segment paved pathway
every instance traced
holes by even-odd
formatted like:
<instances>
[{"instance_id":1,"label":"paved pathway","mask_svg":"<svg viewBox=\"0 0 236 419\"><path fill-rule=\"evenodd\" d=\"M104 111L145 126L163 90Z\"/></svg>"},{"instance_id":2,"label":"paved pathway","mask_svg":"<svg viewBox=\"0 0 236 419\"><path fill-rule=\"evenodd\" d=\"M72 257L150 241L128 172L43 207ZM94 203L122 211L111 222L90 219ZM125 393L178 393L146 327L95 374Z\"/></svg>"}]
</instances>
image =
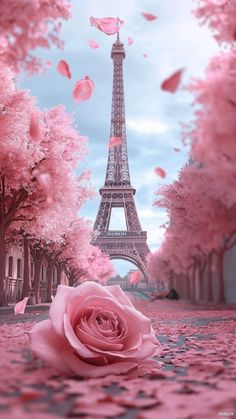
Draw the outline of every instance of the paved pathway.
<instances>
[{"instance_id":1,"label":"paved pathway","mask_svg":"<svg viewBox=\"0 0 236 419\"><path fill-rule=\"evenodd\" d=\"M30 352L28 336L33 324L48 317L48 312L43 309L16 316L5 311L0 313L0 336L1 346L0 369L0 418L45 419L65 417L95 419L109 418L134 419L206 419L236 416L236 311L234 307L196 306L177 301L155 301L141 300L135 292L132 297L136 307L152 319L154 329L162 348L156 369L141 378L134 374L130 376L109 376L102 379L81 380L74 377L62 377L39 360L35 359Z\"/></svg>"}]
</instances>

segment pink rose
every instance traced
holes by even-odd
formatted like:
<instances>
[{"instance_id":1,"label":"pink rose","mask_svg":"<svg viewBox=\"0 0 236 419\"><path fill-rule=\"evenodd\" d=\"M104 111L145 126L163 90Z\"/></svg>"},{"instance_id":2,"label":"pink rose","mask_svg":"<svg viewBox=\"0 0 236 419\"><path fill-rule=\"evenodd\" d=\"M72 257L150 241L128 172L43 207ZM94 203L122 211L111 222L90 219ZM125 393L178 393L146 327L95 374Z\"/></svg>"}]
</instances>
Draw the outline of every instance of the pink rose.
<instances>
[{"instance_id":1,"label":"pink rose","mask_svg":"<svg viewBox=\"0 0 236 419\"><path fill-rule=\"evenodd\" d=\"M99 377L111 374L120 374L125 373L140 365L142 361L155 354L159 345L151 325L151 321L140 312L136 310L131 302L118 285L110 286L102 286L94 282L89 281L75 288L62 285L58 286L57 293L51 305L49 314L50 318L35 325L31 333L31 347L34 353L46 361L62 373L76 374L82 377Z\"/></svg>"}]
</instances>

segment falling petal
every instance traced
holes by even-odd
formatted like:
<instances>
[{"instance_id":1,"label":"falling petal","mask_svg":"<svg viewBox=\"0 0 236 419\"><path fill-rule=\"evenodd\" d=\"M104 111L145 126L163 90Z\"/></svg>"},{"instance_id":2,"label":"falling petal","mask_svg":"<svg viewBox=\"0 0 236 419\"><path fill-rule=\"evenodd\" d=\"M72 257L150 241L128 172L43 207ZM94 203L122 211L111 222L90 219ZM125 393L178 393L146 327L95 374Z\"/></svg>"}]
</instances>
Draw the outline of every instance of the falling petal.
<instances>
[{"instance_id":1,"label":"falling petal","mask_svg":"<svg viewBox=\"0 0 236 419\"><path fill-rule=\"evenodd\" d=\"M118 33L121 27L124 23L124 21L119 19L119 18L108 17L106 18L98 18L90 17L90 22L91 26L94 26L101 31L108 35L112 35Z\"/></svg>"},{"instance_id":2,"label":"falling petal","mask_svg":"<svg viewBox=\"0 0 236 419\"><path fill-rule=\"evenodd\" d=\"M116 137L114 136L110 138L109 145L108 144L109 148L117 147L122 145L122 138L120 137Z\"/></svg>"},{"instance_id":3,"label":"falling petal","mask_svg":"<svg viewBox=\"0 0 236 419\"><path fill-rule=\"evenodd\" d=\"M170 76L169 78L165 79L161 85L162 90L172 93L176 92L177 89L181 81L182 74L184 70L182 69L180 69Z\"/></svg>"},{"instance_id":4,"label":"falling petal","mask_svg":"<svg viewBox=\"0 0 236 419\"><path fill-rule=\"evenodd\" d=\"M68 63L64 60L60 60L60 61L57 66L57 69L59 73L63 76L69 78L67 79L71 79L71 74L70 69Z\"/></svg>"},{"instance_id":5,"label":"falling petal","mask_svg":"<svg viewBox=\"0 0 236 419\"><path fill-rule=\"evenodd\" d=\"M145 58L147 58L148 54L147 56L147 53L144 53L143 56Z\"/></svg>"},{"instance_id":6,"label":"falling petal","mask_svg":"<svg viewBox=\"0 0 236 419\"><path fill-rule=\"evenodd\" d=\"M166 174L165 170L159 167L156 167L155 169L155 173L160 177L163 178L165 178Z\"/></svg>"},{"instance_id":7,"label":"falling petal","mask_svg":"<svg viewBox=\"0 0 236 419\"><path fill-rule=\"evenodd\" d=\"M15 315L20 314L24 314L26 305L29 297L25 297L24 299L17 303L14 307L14 311Z\"/></svg>"},{"instance_id":8,"label":"falling petal","mask_svg":"<svg viewBox=\"0 0 236 419\"><path fill-rule=\"evenodd\" d=\"M84 78L76 82L73 92L73 96L75 101L78 102L86 101L90 99L93 93L95 87L93 81L87 76L84 77Z\"/></svg>"},{"instance_id":9,"label":"falling petal","mask_svg":"<svg viewBox=\"0 0 236 419\"><path fill-rule=\"evenodd\" d=\"M180 152L182 150L179 148L174 148L175 153L176 152Z\"/></svg>"},{"instance_id":10,"label":"falling petal","mask_svg":"<svg viewBox=\"0 0 236 419\"><path fill-rule=\"evenodd\" d=\"M134 42L134 40L130 37L128 37L128 45L131 46Z\"/></svg>"},{"instance_id":11,"label":"falling petal","mask_svg":"<svg viewBox=\"0 0 236 419\"><path fill-rule=\"evenodd\" d=\"M93 49L95 49L99 48L99 44L95 41L92 39L91 39L87 42L89 42L89 46Z\"/></svg>"},{"instance_id":12,"label":"falling petal","mask_svg":"<svg viewBox=\"0 0 236 419\"><path fill-rule=\"evenodd\" d=\"M132 273L130 279L130 283L132 284L136 284L140 279L141 275L140 271L136 271Z\"/></svg>"},{"instance_id":13,"label":"falling petal","mask_svg":"<svg viewBox=\"0 0 236 419\"><path fill-rule=\"evenodd\" d=\"M149 21L153 21L157 19L157 16L150 13L144 13L143 11L142 15L145 19Z\"/></svg>"},{"instance_id":14,"label":"falling petal","mask_svg":"<svg viewBox=\"0 0 236 419\"><path fill-rule=\"evenodd\" d=\"M38 181L41 188L45 194L47 198L46 197L47 202L51 202L52 200L52 194L53 188L52 179L50 174L45 172L46 173L40 173L36 176Z\"/></svg>"},{"instance_id":15,"label":"falling petal","mask_svg":"<svg viewBox=\"0 0 236 419\"><path fill-rule=\"evenodd\" d=\"M33 111L31 114L30 121L29 131L30 137L36 140L40 139L41 135L41 132L39 122L39 114L37 111Z\"/></svg>"}]
</instances>

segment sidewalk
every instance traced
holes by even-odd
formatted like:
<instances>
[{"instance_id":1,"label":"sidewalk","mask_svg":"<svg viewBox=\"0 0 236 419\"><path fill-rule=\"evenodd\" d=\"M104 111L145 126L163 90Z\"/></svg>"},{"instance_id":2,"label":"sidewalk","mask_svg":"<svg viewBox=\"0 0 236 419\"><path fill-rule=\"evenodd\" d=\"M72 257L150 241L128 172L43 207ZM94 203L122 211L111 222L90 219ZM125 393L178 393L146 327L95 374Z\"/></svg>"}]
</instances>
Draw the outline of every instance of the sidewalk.
<instances>
[{"instance_id":1,"label":"sidewalk","mask_svg":"<svg viewBox=\"0 0 236 419\"><path fill-rule=\"evenodd\" d=\"M44 304L32 305L27 305L25 311L25 313L29 313L33 311L46 311L49 309L50 305L49 303L42 303ZM9 304L9 306L7 307L0 307L0 316L3 315L14 314L14 308L15 304Z\"/></svg>"}]
</instances>

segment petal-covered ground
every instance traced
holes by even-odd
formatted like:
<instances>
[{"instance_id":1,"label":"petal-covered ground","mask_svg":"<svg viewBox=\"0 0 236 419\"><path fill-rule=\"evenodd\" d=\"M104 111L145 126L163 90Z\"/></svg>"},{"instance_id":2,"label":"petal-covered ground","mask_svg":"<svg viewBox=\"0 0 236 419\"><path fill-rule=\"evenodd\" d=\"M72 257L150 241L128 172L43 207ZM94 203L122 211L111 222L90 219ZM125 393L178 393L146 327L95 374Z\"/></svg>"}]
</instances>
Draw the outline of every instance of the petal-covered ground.
<instances>
[{"instance_id":1,"label":"petal-covered ground","mask_svg":"<svg viewBox=\"0 0 236 419\"><path fill-rule=\"evenodd\" d=\"M151 419L199 419L236 416L236 308L210 306L198 306L176 301L151 301L135 298L135 306L152 319L157 338L163 347L157 370L141 378L134 374L127 376L110 376L100 379L90 379L84 380L73 377L63 377L32 356L29 346L28 332L30 332L32 325L48 316L48 311L34 311L21 315L7 314L3 309L0 318L0 337L1 345L0 368L0 418L42 419L64 417L96 418Z\"/></svg>"}]
</instances>

